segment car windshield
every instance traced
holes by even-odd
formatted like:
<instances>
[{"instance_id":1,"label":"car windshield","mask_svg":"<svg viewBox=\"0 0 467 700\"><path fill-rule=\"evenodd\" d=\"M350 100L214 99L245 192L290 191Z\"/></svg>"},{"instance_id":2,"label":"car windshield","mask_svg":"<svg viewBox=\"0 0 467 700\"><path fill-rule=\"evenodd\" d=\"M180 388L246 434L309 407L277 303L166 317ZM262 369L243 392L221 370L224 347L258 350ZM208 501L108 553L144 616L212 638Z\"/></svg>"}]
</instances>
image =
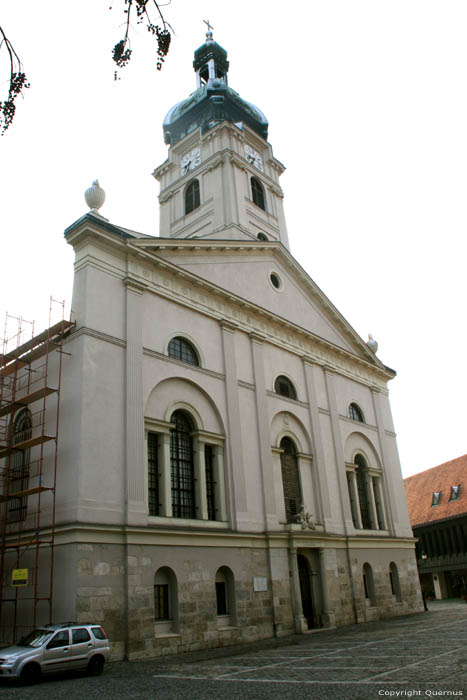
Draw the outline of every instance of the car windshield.
<instances>
[{"instance_id":1,"label":"car windshield","mask_svg":"<svg viewBox=\"0 0 467 700\"><path fill-rule=\"evenodd\" d=\"M50 639L54 632L49 630L41 629L37 629L20 639L17 646L40 647L44 643Z\"/></svg>"}]
</instances>

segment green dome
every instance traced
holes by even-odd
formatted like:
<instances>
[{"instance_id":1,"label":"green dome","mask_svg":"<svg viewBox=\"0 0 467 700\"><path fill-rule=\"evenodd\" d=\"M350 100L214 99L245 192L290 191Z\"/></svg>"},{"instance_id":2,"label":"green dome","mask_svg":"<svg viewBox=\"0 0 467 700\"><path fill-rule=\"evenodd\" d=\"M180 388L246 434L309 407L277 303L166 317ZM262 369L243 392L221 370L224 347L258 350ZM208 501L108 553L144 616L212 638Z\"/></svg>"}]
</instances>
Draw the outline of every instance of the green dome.
<instances>
[{"instance_id":1,"label":"green dome","mask_svg":"<svg viewBox=\"0 0 467 700\"><path fill-rule=\"evenodd\" d=\"M194 66L200 87L187 98L170 109L163 122L164 139L167 144L173 145L198 128L204 133L223 121L228 121L235 124L244 123L266 140L268 135L268 123L264 114L254 105L242 99L238 93L228 86L227 79L228 65L227 52L208 36L207 40L195 53Z\"/></svg>"}]
</instances>

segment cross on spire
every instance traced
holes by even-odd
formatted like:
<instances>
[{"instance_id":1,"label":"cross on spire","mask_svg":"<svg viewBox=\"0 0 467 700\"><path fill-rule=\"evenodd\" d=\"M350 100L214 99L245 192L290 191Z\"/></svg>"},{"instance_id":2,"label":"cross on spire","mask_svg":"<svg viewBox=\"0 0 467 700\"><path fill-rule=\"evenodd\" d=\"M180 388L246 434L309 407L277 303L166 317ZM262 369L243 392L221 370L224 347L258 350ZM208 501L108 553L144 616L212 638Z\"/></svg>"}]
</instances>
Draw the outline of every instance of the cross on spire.
<instances>
[{"instance_id":1,"label":"cross on spire","mask_svg":"<svg viewBox=\"0 0 467 700\"><path fill-rule=\"evenodd\" d=\"M209 20L203 20L203 21L207 26L209 31L213 30L213 26L211 25L210 24Z\"/></svg>"},{"instance_id":2,"label":"cross on spire","mask_svg":"<svg viewBox=\"0 0 467 700\"><path fill-rule=\"evenodd\" d=\"M206 41L212 41L212 33L213 27L210 23L209 20L203 20L203 21L207 26L208 30L206 33Z\"/></svg>"}]
</instances>

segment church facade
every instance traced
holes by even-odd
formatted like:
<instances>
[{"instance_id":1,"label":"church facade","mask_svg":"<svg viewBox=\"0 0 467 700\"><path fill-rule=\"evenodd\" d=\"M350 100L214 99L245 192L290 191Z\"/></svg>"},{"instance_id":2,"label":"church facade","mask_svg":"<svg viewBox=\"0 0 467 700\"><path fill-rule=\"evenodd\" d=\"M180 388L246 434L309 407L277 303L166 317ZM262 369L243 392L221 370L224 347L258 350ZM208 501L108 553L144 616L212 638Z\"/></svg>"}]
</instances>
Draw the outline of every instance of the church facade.
<instances>
[{"instance_id":1,"label":"church facade","mask_svg":"<svg viewBox=\"0 0 467 700\"><path fill-rule=\"evenodd\" d=\"M101 621L112 643L115 657L135 658L231 644L420 611L423 606L387 388L394 375L375 355L375 346L364 342L290 254L279 178L284 169L267 141L267 119L229 87L227 54L209 35L194 57L197 91L169 111L163 125L169 156L153 173L160 183L160 237L150 237L113 225L99 214L91 192L91 211L68 228L64 235L76 254L72 312L76 327L67 339L61 392L59 460L56 508L54 618Z\"/></svg>"}]
</instances>

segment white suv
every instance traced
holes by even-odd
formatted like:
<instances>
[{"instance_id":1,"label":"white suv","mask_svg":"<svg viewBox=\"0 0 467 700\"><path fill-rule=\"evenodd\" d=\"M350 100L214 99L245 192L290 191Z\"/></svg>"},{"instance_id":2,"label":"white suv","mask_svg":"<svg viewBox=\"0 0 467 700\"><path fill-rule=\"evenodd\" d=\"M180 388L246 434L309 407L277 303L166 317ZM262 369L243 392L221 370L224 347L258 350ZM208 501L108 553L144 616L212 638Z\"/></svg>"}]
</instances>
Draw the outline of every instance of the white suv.
<instances>
[{"instance_id":1,"label":"white suv","mask_svg":"<svg viewBox=\"0 0 467 700\"><path fill-rule=\"evenodd\" d=\"M0 649L0 678L19 679L25 683L32 683L38 680L41 674L60 672L73 669L87 669L90 674L97 675L102 673L105 661L109 660L110 652L110 644L103 629L99 624L77 623L68 622L63 624L45 625L35 630L20 640L16 645Z\"/></svg>"}]
</instances>

